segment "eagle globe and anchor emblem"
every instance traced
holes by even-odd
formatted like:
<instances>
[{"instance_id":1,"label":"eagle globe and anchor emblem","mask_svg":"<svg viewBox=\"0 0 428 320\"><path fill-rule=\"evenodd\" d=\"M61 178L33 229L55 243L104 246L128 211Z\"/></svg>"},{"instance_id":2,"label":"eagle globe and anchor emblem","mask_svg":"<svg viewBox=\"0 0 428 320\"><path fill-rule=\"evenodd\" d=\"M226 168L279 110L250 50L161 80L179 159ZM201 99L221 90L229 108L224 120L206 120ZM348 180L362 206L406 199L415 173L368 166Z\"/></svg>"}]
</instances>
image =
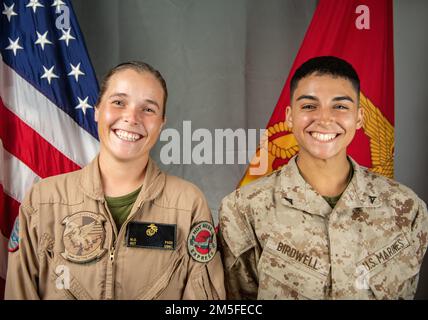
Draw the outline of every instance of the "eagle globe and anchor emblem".
<instances>
[{"instance_id":1,"label":"eagle globe and anchor emblem","mask_svg":"<svg viewBox=\"0 0 428 320\"><path fill-rule=\"evenodd\" d=\"M65 250L61 255L66 259L72 262L79 263L86 263L101 257L107 250L102 248L105 238L105 231L103 225L105 218L97 214L89 212L80 212L65 218L62 222L65 226L63 237L63 242Z\"/></svg>"},{"instance_id":2,"label":"eagle globe and anchor emblem","mask_svg":"<svg viewBox=\"0 0 428 320\"><path fill-rule=\"evenodd\" d=\"M150 224L147 228L146 232L147 236L151 237L155 235L157 233L158 229L158 228L155 224L151 223L153 224Z\"/></svg>"}]
</instances>

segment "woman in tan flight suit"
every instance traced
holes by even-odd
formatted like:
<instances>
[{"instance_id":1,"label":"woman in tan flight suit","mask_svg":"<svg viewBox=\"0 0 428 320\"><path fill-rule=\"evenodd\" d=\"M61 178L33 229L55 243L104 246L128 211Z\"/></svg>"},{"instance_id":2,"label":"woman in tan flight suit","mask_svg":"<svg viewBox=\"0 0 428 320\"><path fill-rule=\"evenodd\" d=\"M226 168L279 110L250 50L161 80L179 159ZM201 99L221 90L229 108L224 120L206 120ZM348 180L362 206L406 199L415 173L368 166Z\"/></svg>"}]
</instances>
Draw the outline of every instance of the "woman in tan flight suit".
<instances>
[{"instance_id":1,"label":"woman in tan flight suit","mask_svg":"<svg viewBox=\"0 0 428 320\"><path fill-rule=\"evenodd\" d=\"M164 174L148 155L158 138L165 121L165 108L167 97L166 84L160 73L149 65L141 62L127 62L114 67L103 81L95 113L100 139L100 153L89 165L78 171L45 179L36 184L27 195L21 207L9 245L9 261L5 297L10 299L225 299L223 271L210 212L205 197L196 186L179 178Z\"/></svg>"}]
</instances>

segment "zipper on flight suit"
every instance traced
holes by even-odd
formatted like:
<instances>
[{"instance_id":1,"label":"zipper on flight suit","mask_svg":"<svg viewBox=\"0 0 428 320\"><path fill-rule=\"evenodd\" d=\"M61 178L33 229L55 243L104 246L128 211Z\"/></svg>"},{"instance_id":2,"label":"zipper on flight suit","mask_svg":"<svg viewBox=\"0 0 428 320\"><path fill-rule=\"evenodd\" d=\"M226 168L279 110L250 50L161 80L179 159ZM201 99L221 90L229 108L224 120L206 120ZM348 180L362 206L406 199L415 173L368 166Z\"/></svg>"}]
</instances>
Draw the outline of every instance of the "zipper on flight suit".
<instances>
[{"instance_id":1,"label":"zipper on flight suit","mask_svg":"<svg viewBox=\"0 0 428 320\"><path fill-rule=\"evenodd\" d=\"M111 248L110 253L110 263L114 263L114 255L115 251L115 247L114 244Z\"/></svg>"},{"instance_id":2,"label":"zipper on flight suit","mask_svg":"<svg viewBox=\"0 0 428 320\"><path fill-rule=\"evenodd\" d=\"M117 229L114 221L106 203L105 199L102 199L101 201L104 213L107 218L108 219L113 230L111 240L109 244L109 256L107 266L106 277L105 288L105 292L104 296L106 300L114 299L114 266L113 266L115 254L115 245L118 234L117 233Z\"/></svg>"},{"instance_id":3,"label":"zipper on flight suit","mask_svg":"<svg viewBox=\"0 0 428 320\"><path fill-rule=\"evenodd\" d=\"M130 214L122 225L118 234L117 229L114 221L112 221L112 216L109 210L105 200L102 200L103 205L109 219L113 227L115 239L113 237L110 247L109 263L109 267L107 271L107 275L110 279L111 284L106 282L106 294L105 296L108 301L116 298L114 293L115 287L115 267L114 263L116 258L116 253L118 245L124 230L126 230L127 225L132 218L138 213L143 204L144 201L141 201L134 212L130 213ZM108 276L110 272L110 277Z\"/></svg>"}]
</instances>

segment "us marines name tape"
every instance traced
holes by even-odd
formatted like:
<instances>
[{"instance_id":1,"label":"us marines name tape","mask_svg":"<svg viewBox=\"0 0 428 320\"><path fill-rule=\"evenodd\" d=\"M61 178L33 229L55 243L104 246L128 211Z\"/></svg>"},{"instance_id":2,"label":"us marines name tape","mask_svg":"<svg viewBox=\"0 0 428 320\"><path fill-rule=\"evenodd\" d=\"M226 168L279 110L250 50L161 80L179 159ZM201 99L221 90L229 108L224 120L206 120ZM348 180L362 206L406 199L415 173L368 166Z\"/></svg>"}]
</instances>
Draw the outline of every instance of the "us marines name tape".
<instances>
[{"instance_id":1,"label":"us marines name tape","mask_svg":"<svg viewBox=\"0 0 428 320\"><path fill-rule=\"evenodd\" d=\"M383 264L389 261L404 249L411 245L410 244L406 237L402 233L391 243L381 249L376 251L368 256L359 264L365 267L369 272L375 268L379 265Z\"/></svg>"}]
</instances>

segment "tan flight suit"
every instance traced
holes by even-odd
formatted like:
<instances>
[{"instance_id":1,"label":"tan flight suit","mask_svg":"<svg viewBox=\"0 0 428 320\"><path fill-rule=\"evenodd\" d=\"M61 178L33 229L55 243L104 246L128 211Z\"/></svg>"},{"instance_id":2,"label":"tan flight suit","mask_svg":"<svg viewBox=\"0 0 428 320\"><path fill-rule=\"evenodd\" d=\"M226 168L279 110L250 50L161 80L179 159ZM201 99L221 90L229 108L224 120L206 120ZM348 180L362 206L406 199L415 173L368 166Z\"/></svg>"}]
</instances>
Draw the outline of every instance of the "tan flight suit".
<instances>
[{"instance_id":1,"label":"tan flight suit","mask_svg":"<svg viewBox=\"0 0 428 320\"><path fill-rule=\"evenodd\" d=\"M9 261L5 295L6 299L225 299L223 271L220 253L215 254L213 259L206 263L197 262L188 253L187 239L192 225L202 221L213 222L206 200L200 190L192 184L174 176L169 176L160 171L153 161L149 160L142 189L126 221L119 232L108 209L104 198L97 157L92 163L78 171L45 179L35 185L26 197L20 208L19 219L19 250L9 254ZM157 225L163 224L176 225L176 250L154 248L128 247L125 240L127 225L132 221L153 223Z\"/></svg>"},{"instance_id":2,"label":"tan flight suit","mask_svg":"<svg viewBox=\"0 0 428 320\"><path fill-rule=\"evenodd\" d=\"M408 188L396 182L371 172L352 161L354 168L353 177L334 209L301 177L295 161L295 157L282 169L237 190L223 200L219 213L221 250L223 257L227 298L234 299L412 299L416 291L419 270L427 247L428 218L426 204Z\"/></svg>"}]
</instances>

